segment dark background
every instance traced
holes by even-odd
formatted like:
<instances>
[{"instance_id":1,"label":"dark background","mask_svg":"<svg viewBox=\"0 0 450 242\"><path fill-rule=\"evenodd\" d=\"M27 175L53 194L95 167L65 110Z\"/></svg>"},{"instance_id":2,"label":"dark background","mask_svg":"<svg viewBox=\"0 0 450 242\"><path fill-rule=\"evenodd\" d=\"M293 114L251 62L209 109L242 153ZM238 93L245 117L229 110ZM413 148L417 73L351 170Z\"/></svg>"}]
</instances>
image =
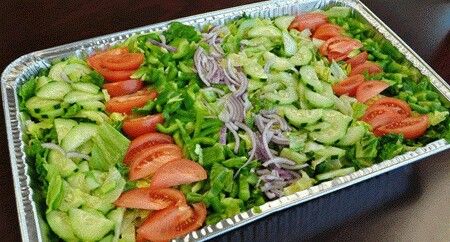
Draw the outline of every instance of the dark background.
<instances>
[{"instance_id":1,"label":"dark background","mask_svg":"<svg viewBox=\"0 0 450 242\"><path fill-rule=\"evenodd\" d=\"M2 0L0 4L0 72L9 63L20 56L30 52L63 44L172 19L257 1L199 0L150 0L64 1ZM324 231L315 239L340 241L345 240L413 240L417 241L434 240L443 240L450 238L450 164L450 151L414 164L419 186L417 191L405 195L402 199L388 204L368 214L360 215L356 218L331 230ZM362 0L373 12L393 30L446 80L450 81L450 2L446 0L377 0ZM20 241L20 232L17 219L11 171L7 149L6 134L4 122L0 123L0 241Z\"/></svg>"}]
</instances>

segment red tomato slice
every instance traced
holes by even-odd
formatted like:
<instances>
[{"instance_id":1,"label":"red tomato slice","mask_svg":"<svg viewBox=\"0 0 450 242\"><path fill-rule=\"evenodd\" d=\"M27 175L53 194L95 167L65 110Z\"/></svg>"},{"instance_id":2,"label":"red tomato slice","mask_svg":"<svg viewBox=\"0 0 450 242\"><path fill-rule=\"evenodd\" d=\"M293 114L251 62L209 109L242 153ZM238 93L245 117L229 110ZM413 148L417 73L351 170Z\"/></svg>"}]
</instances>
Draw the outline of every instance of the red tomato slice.
<instances>
[{"instance_id":1,"label":"red tomato slice","mask_svg":"<svg viewBox=\"0 0 450 242\"><path fill-rule=\"evenodd\" d=\"M110 112L116 112L130 114L133 108L138 108L144 106L147 102L156 98L157 96L157 92L153 90L141 90L137 92L132 94L111 98L106 104L106 111Z\"/></svg>"},{"instance_id":2,"label":"red tomato slice","mask_svg":"<svg viewBox=\"0 0 450 242\"><path fill-rule=\"evenodd\" d=\"M404 101L396 98L388 97L383 97L383 98L376 100L366 111L366 113L370 111L379 107L384 107L388 108L402 116L404 118L408 117L411 113L411 109L409 105Z\"/></svg>"},{"instance_id":3,"label":"red tomato slice","mask_svg":"<svg viewBox=\"0 0 450 242\"><path fill-rule=\"evenodd\" d=\"M371 125L373 129L375 129L379 127L393 122L396 121L402 120L403 118L401 115L390 109L386 107L379 106L371 110L366 111L364 115L361 120Z\"/></svg>"},{"instance_id":4,"label":"red tomato slice","mask_svg":"<svg viewBox=\"0 0 450 242\"><path fill-rule=\"evenodd\" d=\"M354 50L362 47L362 45L359 41L351 39L346 39L348 40L343 40L329 44L328 47L327 53L328 59L338 61L343 60L347 58L349 53Z\"/></svg>"},{"instance_id":5,"label":"red tomato slice","mask_svg":"<svg viewBox=\"0 0 450 242\"><path fill-rule=\"evenodd\" d=\"M144 86L143 82L139 80L128 80L124 81L111 83L107 83L103 85L103 88L107 89L108 93L111 97L115 97L120 96L132 94L143 88Z\"/></svg>"},{"instance_id":6,"label":"red tomato slice","mask_svg":"<svg viewBox=\"0 0 450 242\"><path fill-rule=\"evenodd\" d=\"M202 226L205 220L207 211L206 210L206 206L202 203L192 204L193 209L187 205L173 206L151 213L137 231L138 236L151 241L169 240L181 236L198 229Z\"/></svg>"},{"instance_id":7,"label":"red tomato slice","mask_svg":"<svg viewBox=\"0 0 450 242\"><path fill-rule=\"evenodd\" d=\"M350 76L352 75L368 73L369 74L376 74L382 72L383 70L379 65L373 62L369 61L365 61L364 63L358 65L354 68L351 71Z\"/></svg>"},{"instance_id":8,"label":"red tomato slice","mask_svg":"<svg viewBox=\"0 0 450 242\"><path fill-rule=\"evenodd\" d=\"M173 140L171 136L159 133L150 133L139 136L133 140L132 140L125 157L124 159L124 163L129 165L139 152L147 148L153 147L160 144L169 144L173 143Z\"/></svg>"},{"instance_id":9,"label":"red tomato slice","mask_svg":"<svg viewBox=\"0 0 450 242\"><path fill-rule=\"evenodd\" d=\"M321 54L321 55L326 56L328 55L328 46L331 44L337 43L341 41L351 41L352 39L348 37L344 36L335 36L337 37L333 37L324 42L320 47L319 50Z\"/></svg>"},{"instance_id":10,"label":"red tomato slice","mask_svg":"<svg viewBox=\"0 0 450 242\"><path fill-rule=\"evenodd\" d=\"M144 61L144 55L141 53L121 53L123 54L115 55L107 55L102 61L102 66L107 69L112 70L118 71L123 70L135 70L139 68L140 66Z\"/></svg>"},{"instance_id":11,"label":"red tomato slice","mask_svg":"<svg viewBox=\"0 0 450 242\"><path fill-rule=\"evenodd\" d=\"M326 23L321 25L314 31L313 38L324 40L326 41L327 40L333 37L340 36L342 31L342 28L339 26L334 24Z\"/></svg>"},{"instance_id":12,"label":"red tomato slice","mask_svg":"<svg viewBox=\"0 0 450 242\"><path fill-rule=\"evenodd\" d=\"M350 96L355 96L357 88L360 84L364 82L364 76L362 75L356 75L348 77L340 82L333 85L333 90L336 95L342 95L346 94Z\"/></svg>"},{"instance_id":13,"label":"red tomato slice","mask_svg":"<svg viewBox=\"0 0 450 242\"><path fill-rule=\"evenodd\" d=\"M297 29L298 31L302 31L305 29L309 29L313 31L319 26L328 22L327 20L327 16L325 14L319 13L307 13L296 16L295 18L290 25L288 29Z\"/></svg>"},{"instance_id":14,"label":"red tomato slice","mask_svg":"<svg viewBox=\"0 0 450 242\"><path fill-rule=\"evenodd\" d=\"M147 177L154 174L160 167L169 162L183 158L183 153L181 149L177 145L173 144L161 144L144 149L136 154L134 159L131 163L129 177L130 180L135 180Z\"/></svg>"},{"instance_id":15,"label":"red tomato slice","mask_svg":"<svg viewBox=\"0 0 450 242\"><path fill-rule=\"evenodd\" d=\"M149 188L137 188L130 190L123 193L120 196L114 203L116 206L121 207L141 209L154 210L159 210L165 208L169 206L176 205L186 204L186 200L184 194L178 190L170 188L165 188L161 189L153 190Z\"/></svg>"},{"instance_id":16,"label":"red tomato slice","mask_svg":"<svg viewBox=\"0 0 450 242\"><path fill-rule=\"evenodd\" d=\"M154 115L149 115L142 117L130 119L125 120L123 124L122 129L130 138L135 138L141 135L148 133L156 132L156 125L158 124L162 124L164 121L162 114L156 114Z\"/></svg>"},{"instance_id":17,"label":"red tomato slice","mask_svg":"<svg viewBox=\"0 0 450 242\"><path fill-rule=\"evenodd\" d=\"M350 65L353 69L354 68L359 65L364 63L366 60L367 62L368 54L367 52L362 52L357 55L353 57L346 61L346 63Z\"/></svg>"},{"instance_id":18,"label":"red tomato slice","mask_svg":"<svg viewBox=\"0 0 450 242\"><path fill-rule=\"evenodd\" d=\"M358 101L363 103L370 99L374 97L389 87L389 86L390 85L385 82L381 81L370 80L372 81L366 81L361 84L357 87L356 94L356 98Z\"/></svg>"},{"instance_id":19,"label":"red tomato slice","mask_svg":"<svg viewBox=\"0 0 450 242\"><path fill-rule=\"evenodd\" d=\"M385 125L375 129L374 134L380 136L391 133L401 134L407 139L414 139L419 137L423 135L426 131L429 125L428 115L423 115L419 117L411 117Z\"/></svg>"},{"instance_id":20,"label":"red tomato slice","mask_svg":"<svg viewBox=\"0 0 450 242\"><path fill-rule=\"evenodd\" d=\"M150 187L155 189L158 188L170 187L179 185L183 184L187 184L203 180L207 178L207 174L205 170L202 166L195 162L190 160L184 159L180 159L167 163L159 168L155 173L152 179Z\"/></svg>"}]
</instances>

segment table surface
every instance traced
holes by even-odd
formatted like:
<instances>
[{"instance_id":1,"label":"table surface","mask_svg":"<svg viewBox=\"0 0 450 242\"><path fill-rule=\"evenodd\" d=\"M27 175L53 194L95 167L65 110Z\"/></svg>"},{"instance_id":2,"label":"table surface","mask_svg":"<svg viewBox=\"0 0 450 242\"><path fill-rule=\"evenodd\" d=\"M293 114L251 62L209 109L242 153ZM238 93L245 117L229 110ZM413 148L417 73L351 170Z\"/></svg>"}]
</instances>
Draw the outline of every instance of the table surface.
<instances>
[{"instance_id":1,"label":"table surface","mask_svg":"<svg viewBox=\"0 0 450 242\"><path fill-rule=\"evenodd\" d=\"M101 35L204 12L255 2L251 0L232 1L224 0L199 0L195 1L183 0L152 1L140 0L127 1L111 0L91 1L87 0L79 1L45 1L24 0L20 1L6 0L0 2L0 30L0 70L4 69L8 63L22 55L34 51ZM387 205L369 214L364 215L317 236L316 240L337 241L349 240L356 241L446 241L450 236L450 152L446 152L414 164L414 169L418 169L419 190L405 196L404 199ZM373 12L393 30L446 80L450 82L450 2L446 0L396 0L362 0ZM16 212L13 185L7 147L5 125L1 121L0 136L0 211L0 233L1 241L20 241L20 232Z\"/></svg>"}]
</instances>

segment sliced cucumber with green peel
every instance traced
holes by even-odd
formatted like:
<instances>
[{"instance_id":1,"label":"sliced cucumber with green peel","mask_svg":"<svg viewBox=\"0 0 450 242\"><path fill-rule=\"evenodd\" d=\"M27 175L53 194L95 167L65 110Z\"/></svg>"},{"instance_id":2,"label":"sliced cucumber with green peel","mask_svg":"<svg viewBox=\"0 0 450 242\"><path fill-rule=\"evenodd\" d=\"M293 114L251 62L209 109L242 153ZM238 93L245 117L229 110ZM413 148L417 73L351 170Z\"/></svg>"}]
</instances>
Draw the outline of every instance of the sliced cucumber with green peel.
<instances>
[{"instance_id":1,"label":"sliced cucumber with green peel","mask_svg":"<svg viewBox=\"0 0 450 242\"><path fill-rule=\"evenodd\" d=\"M75 120L67 119L55 119L54 122L55 127L58 139L58 142L60 145L62 140L71 129L78 124Z\"/></svg>"},{"instance_id":2,"label":"sliced cucumber with green peel","mask_svg":"<svg viewBox=\"0 0 450 242\"><path fill-rule=\"evenodd\" d=\"M362 126L355 126L348 128L347 132L343 138L338 142L338 145L346 146L350 146L355 144L360 140L362 139L366 131L366 129Z\"/></svg>"},{"instance_id":3,"label":"sliced cucumber with green peel","mask_svg":"<svg viewBox=\"0 0 450 242\"><path fill-rule=\"evenodd\" d=\"M78 83L72 83L71 86L76 90L93 94L97 94L100 90L100 86L99 88L97 85L90 83L76 82Z\"/></svg>"},{"instance_id":4,"label":"sliced cucumber with green peel","mask_svg":"<svg viewBox=\"0 0 450 242\"><path fill-rule=\"evenodd\" d=\"M283 157L293 161L297 163L298 164L303 164L310 159L305 155L306 154L295 152L294 150L287 148L283 148L280 154L280 157Z\"/></svg>"},{"instance_id":5,"label":"sliced cucumber with green peel","mask_svg":"<svg viewBox=\"0 0 450 242\"><path fill-rule=\"evenodd\" d=\"M300 69L300 73L302 81L307 85L311 86L315 91L320 93L323 91L323 87L322 83L319 79L315 70L313 66L308 65L306 66L302 66Z\"/></svg>"},{"instance_id":6,"label":"sliced cucumber with green peel","mask_svg":"<svg viewBox=\"0 0 450 242\"><path fill-rule=\"evenodd\" d=\"M295 16L282 16L274 19L274 24L281 30L287 30L290 25L295 18Z\"/></svg>"},{"instance_id":7,"label":"sliced cucumber with green peel","mask_svg":"<svg viewBox=\"0 0 450 242\"><path fill-rule=\"evenodd\" d=\"M309 109L311 110L301 109L291 108L287 107L286 109L285 107L284 113L286 117L291 124L295 126L300 126L303 124L311 124L315 123L321 119L323 114L323 110L321 109Z\"/></svg>"},{"instance_id":8,"label":"sliced cucumber with green peel","mask_svg":"<svg viewBox=\"0 0 450 242\"><path fill-rule=\"evenodd\" d=\"M38 90L46 84L53 81L55 81L50 78L45 76L40 76L37 80L36 86L36 90Z\"/></svg>"},{"instance_id":9,"label":"sliced cucumber with green peel","mask_svg":"<svg viewBox=\"0 0 450 242\"><path fill-rule=\"evenodd\" d=\"M81 123L76 126L72 128L62 140L61 145L64 150L69 151L74 151L74 150L85 142L91 139L97 132L97 125L86 123Z\"/></svg>"},{"instance_id":10,"label":"sliced cucumber with green peel","mask_svg":"<svg viewBox=\"0 0 450 242\"><path fill-rule=\"evenodd\" d=\"M71 104L74 103L84 101L93 101L97 100L98 101L106 99L103 93L94 94L86 92L80 91L72 91L68 93L67 93L64 98L64 101Z\"/></svg>"},{"instance_id":11,"label":"sliced cucumber with green peel","mask_svg":"<svg viewBox=\"0 0 450 242\"><path fill-rule=\"evenodd\" d=\"M343 138L346 133L349 124L352 120L352 118L348 116L344 115L337 111L333 110L326 110L323 115L322 120L332 125L329 128L318 131L309 133L310 138L321 143L326 144L332 144L339 140L339 139Z\"/></svg>"},{"instance_id":12,"label":"sliced cucumber with green peel","mask_svg":"<svg viewBox=\"0 0 450 242\"><path fill-rule=\"evenodd\" d=\"M76 236L85 241L96 241L101 239L109 232L114 228L114 222L113 222L100 214L75 208L74 208L69 211L69 218L70 224Z\"/></svg>"},{"instance_id":13,"label":"sliced cucumber with green peel","mask_svg":"<svg viewBox=\"0 0 450 242\"><path fill-rule=\"evenodd\" d=\"M83 118L88 119L95 122L99 124L109 120L109 118L105 113L97 111L86 110L82 110L72 117L79 118Z\"/></svg>"},{"instance_id":14,"label":"sliced cucumber with green peel","mask_svg":"<svg viewBox=\"0 0 450 242\"><path fill-rule=\"evenodd\" d=\"M29 112L31 116L36 118L39 119L48 119L46 118L52 119L56 117L60 116L64 114L64 109L61 102L57 100L53 100L41 98L36 96L31 98L27 101L25 105Z\"/></svg>"},{"instance_id":15,"label":"sliced cucumber with green peel","mask_svg":"<svg viewBox=\"0 0 450 242\"><path fill-rule=\"evenodd\" d=\"M46 214L47 221L49 225L53 232L55 232L58 236L66 241L77 241L79 240L75 235L73 230L70 224L69 218L67 214L63 212L54 210Z\"/></svg>"},{"instance_id":16,"label":"sliced cucumber with green peel","mask_svg":"<svg viewBox=\"0 0 450 242\"><path fill-rule=\"evenodd\" d=\"M302 66L307 65L312 61L313 57L313 53L311 49L305 46L300 46L302 47L299 47L296 53L290 58L290 62L296 66Z\"/></svg>"},{"instance_id":17,"label":"sliced cucumber with green peel","mask_svg":"<svg viewBox=\"0 0 450 242\"><path fill-rule=\"evenodd\" d=\"M78 102L82 109L94 111L104 111L105 109L105 104L99 101L94 100L92 101L82 101Z\"/></svg>"},{"instance_id":18,"label":"sliced cucumber with green peel","mask_svg":"<svg viewBox=\"0 0 450 242\"><path fill-rule=\"evenodd\" d=\"M344 176L354 172L356 168L352 167L348 167L350 168L345 168L337 170L331 171L325 173L319 174L316 177L316 179L320 181L332 179L336 177Z\"/></svg>"},{"instance_id":19,"label":"sliced cucumber with green peel","mask_svg":"<svg viewBox=\"0 0 450 242\"><path fill-rule=\"evenodd\" d=\"M282 37L283 41L284 51L286 56L290 57L296 54L298 50L297 45L297 43L293 37L285 30L282 33ZM289 61L292 66L293 64L293 63Z\"/></svg>"},{"instance_id":20,"label":"sliced cucumber with green peel","mask_svg":"<svg viewBox=\"0 0 450 242\"><path fill-rule=\"evenodd\" d=\"M260 37L277 38L281 37L281 32L277 27L270 25L264 25L262 26L257 26L250 29L247 34L250 38Z\"/></svg>"},{"instance_id":21,"label":"sliced cucumber with green peel","mask_svg":"<svg viewBox=\"0 0 450 242\"><path fill-rule=\"evenodd\" d=\"M48 155L47 162L55 166L61 176L64 177L70 176L77 168L77 166L71 159L66 157L65 155L60 152L56 150L51 150Z\"/></svg>"},{"instance_id":22,"label":"sliced cucumber with green peel","mask_svg":"<svg viewBox=\"0 0 450 242\"><path fill-rule=\"evenodd\" d=\"M63 61L56 64L52 66L49 72L48 76L54 80L59 81L70 82L74 82L79 81L79 80L82 76L90 73L91 69L87 66L83 64L77 63L68 63L67 61Z\"/></svg>"},{"instance_id":23,"label":"sliced cucumber with green peel","mask_svg":"<svg viewBox=\"0 0 450 242\"><path fill-rule=\"evenodd\" d=\"M36 92L36 96L41 98L62 100L67 93L68 93L72 90L70 85L64 82L53 81L48 83L44 85Z\"/></svg>"},{"instance_id":24,"label":"sliced cucumber with green peel","mask_svg":"<svg viewBox=\"0 0 450 242\"><path fill-rule=\"evenodd\" d=\"M315 107L320 108L329 108L333 107L334 104L334 100L330 98L320 94L312 91L306 88L305 89L305 97L308 102Z\"/></svg>"},{"instance_id":25,"label":"sliced cucumber with green peel","mask_svg":"<svg viewBox=\"0 0 450 242\"><path fill-rule=\"evenodd\" d=\"M326 147L325 149L321 149L316 151L315 154L319 156L320 157L332 157L336 156L339 158L344 156L346 152L345 150L335 147Z\"/></svg>"}]
</instances>

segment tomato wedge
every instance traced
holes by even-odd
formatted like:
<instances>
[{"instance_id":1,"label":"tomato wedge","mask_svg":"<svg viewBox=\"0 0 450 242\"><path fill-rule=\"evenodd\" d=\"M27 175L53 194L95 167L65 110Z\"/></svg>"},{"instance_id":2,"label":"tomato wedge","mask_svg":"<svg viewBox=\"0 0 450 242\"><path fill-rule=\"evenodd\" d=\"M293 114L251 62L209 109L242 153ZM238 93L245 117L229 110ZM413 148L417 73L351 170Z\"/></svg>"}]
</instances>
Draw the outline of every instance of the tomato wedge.
<instances>
[{"instance_id":1,"label":"tomato wedge","mask_svg":"<svg viewBox=\"0 0 450 242\"><path fill-rule=\"evenodd\" d=\"M143 63L144 59L144 55L141 53L130 53L127 48L116 48L101 52L89 57L87 61L90 66L101 74L107 81L111 82L124 81L130 78L130 77L139 66Z\"/></svg>"},{"instance_id":2,"label":"tomato wedge","mask_svg":"<svg viewBox=\"0 0 450 242\"><path fill-rule=\"evenodd\" d=\"M375 129L374 134L380 136L391 133L401 134L407 139L414 139L419 137L423 135L426 131L429 125L428 115L423 115L418 117L409 117L400 121L393 122Z\"/></svg>"},{"instance_id":3,"label":"tomato wedge","mask_svg":"<svg viewBox=\"0 0 450 242\"><path fill-rule=\"evenodd\" d=\"M357 55L347 60L346 63L350 65L352 67L350 68L355 68L357 66L362 64L367 61L368 55L368 53L366 52L362 52Z\"/></svg>"},{"instance_id":4,"label":"tomato wedge","mask_svg":"<svg viewBox=\"0 0 450 242\"><path fill-rule=\"evenodd\" d=\"M177 145L173 144L160 144L145 149L136 154L135 157L131 163L129 175L129 180L135 180L147 177L154 174L160 167L169 162L183 158L183 153L181 149Z\"/></svg>"},{"instance_id":5,"label":"tomato wedge","mask_svg":"<svg viewBox=\"0 0 450 242\"><path fill-rule=\"evenodd\" d=\"M108 91L108 93L111 97L115 97L120 96L132 94L138 91L144 87L144 85L142 81L138 80L132 80L131 78L131 80L109 83L104 84L103 87L104 88Z\"/></svg>"},{"instance_id":6,"label":"tomato wedge","mask_svg":"<svg viewBox=\"0 0 450 242\"><path fill-rule=\"evenodd\" d=\"M370 112L370 111L379 107L386 107L399 114L401 117L405 118L411 115L411 109L409 105L404 101L396 98L388 97L383 97L383 98L376 100L366 111L366 112Z\"/></svg>"},{"instance_id":7,"label":"tomato wedge","mask_svg":"<svg viewBox=\"0 0 450 242\"><path fill-rule=\"evenodd\" d=\"M156 133L150 133L139 136L133 140L132 140L124 159L124 163L129 165L139 152L147 148L148 148L161 144L169 144L173 143L173 140L171 136L154 132Z\"/></svg>"},{"instance_id":8,"label":"tomato wedge","mask_svg":"<svg viewBox=\"0 0 450 242\"><path fill-rule=\"evenodd\" d=\"M333 37L340 36L342 32L342 28L339 26L334 24L326 23L321 25L315 30L315 31L312 37L318 39L325 40L325 41Z\"/></svg>"},{"instance_id":9,"label":"tomato wedge","mask_svg":"<svg viewBox=\"0 0 450 242\"><path fill-rule=\"evenodd\" d=\"M352 69L350 73L350 77L351 75L362 74L367 73L373 75L371 74L376 74L382 72L383 70L379 65L373 62L369 61L365 61L364 63L357 65L354 69L352 66Z\"/></svg>"},{"instance_id":10,"label":"tomato wedge","mask_svg":"<svg viewBox=\"0 0 450 242\"><path fill-rule=\"evenodd\" d=\"M387 107L378 106L378 107L372 109L365 112L365 113L361 120L371 125L373 129L375 129L381 126L397 121L404 119L401 115L392 110Z\"/></svg>"},{"instance_id":11,"label":"tomato wedge","mask_svg":"<svg viewBox=\"0 0 450 242\"><path fill-rule=\"evenodd\" d=\"M205 220L207 211L206 210L206 206L202 203L196 203L191 207L187 205L173 206L151 213L144 222L137 230L138 237L141 237L148 240L153 241L169 240L183 235L193 231L201 227Z\"/></svg>"},{"instance_id":12,"label":"tomato wedge","mask_svg":"<svg viewBox=\"0 0 450 242\"><path fill-rule=\"evenodd\" d=\"M155 173L152 179L150 187L155 189L158 188L170 187L179 185L183 184L187 184L203 180L207 178L207 174L205 170L202 166L195 162L190 160L184 159L180 159L173 161L169 162L159 168Z\"/></svg>"},{"instance_id":13,"label":"tomato wedge","mask_svg":"<svg viewBox=\"0 0 450 242\"><path fill-rule=\"evenodd\" d=\"M311 29L309 30L313 31L319 26L328 22L327 20L327 16L325 14L321 13L306 13L296 16L295 18L291 23L288 29L297 29L298 31L302 31L306 29Z\"/></svg>"},{"instance_id":14,"label":"tomato wedge","mask_svg":"<svg viewBox=\"0 0 450 242\"><path fill-rule=\"evenodd\" d=\"M366 81L361 84L357 87L356 94L356 98L358 101L363 103L374 97L389 87L389 86L390 85L385 82L381 81L372 80L370 81Z\"/></svg>"},{"instance_id":15,"label":"tomato wedge","mask_svg":"<svg viewBox=\"0 0 450 242\"><path fill-rule=\"evenodd\" d=\"M157 92L153 90L140 90L135 93L127 95L115 97L111 98L106 104L106 111L110 112L116 112L130 114L133 108L138 108L144 106L147 102L156 98L157 96Z\"/></svg>"},{"instance_id":16,"label":"tomato wedge","mask_svg":"<svg viewBox=\"0 0 450 242\"><path fill-rule=\"evenodd\" d=\"M162 114L156 114L154 115L149 115L142 117L130 119L125 120L123 124L122 129L128 137L135 138L141 135L148 133L156 132L156 125L158 124L162 124L164 121Z\"/></svg>"},{"instance_id":17,"label":"tomato wedge","mask_svg":"<svg viewBox=\"0 0 450 242\"><path fill-rule=\"evenodd\" d=\"M114 203L116 206L121 207L141 209L154 210L158 210L174 205L179 205L186 204L186 200L184 194L178 190L170 188L165 188L161 189L153 190L149 188L137 188L130 190L123 193L120 196Z\"/></svg>"},{"instance_id":18,"label":"tomato wedge","mask_svg":"<svg viewBox=\"0 0 450 242\"><path fill-rule=\"evenodd\" d=\"M349 53L354 50L362 47L362 43L357 40L352 39L348 37L342 36L337 36L330 38L322 44L319 50L321 54L328 57L328 59L338 61L343 60L347 58Z\"/></svg>"},{"instance_id":19,"label":"tomato wedge","mask_svg":"<svg viewBox=\"0 0 450 242\"><path fill-rule=\"evenodd\" d=\"M342 95L346 94L350 96L355 96L356 92L357 89L360 84L364 82L364 76L362 75L356 75L348 77L340 82L333 85L333 90L336 95Z\"/></svg>"},{"instance_id":20,"label":"tomato wedge","mask_svg":"<svg viewBox=\"0 0 450 242\"><path fill-rule=\"evenodd\" d=\"M344 36L335 36L337 37L333 37L324 42L320 47L319 50L322 55L327 56L328 54L328 46L331 44L337 43L341 41L351 41L352 39L348 37Z\"/></svg>"}]
</instances>

